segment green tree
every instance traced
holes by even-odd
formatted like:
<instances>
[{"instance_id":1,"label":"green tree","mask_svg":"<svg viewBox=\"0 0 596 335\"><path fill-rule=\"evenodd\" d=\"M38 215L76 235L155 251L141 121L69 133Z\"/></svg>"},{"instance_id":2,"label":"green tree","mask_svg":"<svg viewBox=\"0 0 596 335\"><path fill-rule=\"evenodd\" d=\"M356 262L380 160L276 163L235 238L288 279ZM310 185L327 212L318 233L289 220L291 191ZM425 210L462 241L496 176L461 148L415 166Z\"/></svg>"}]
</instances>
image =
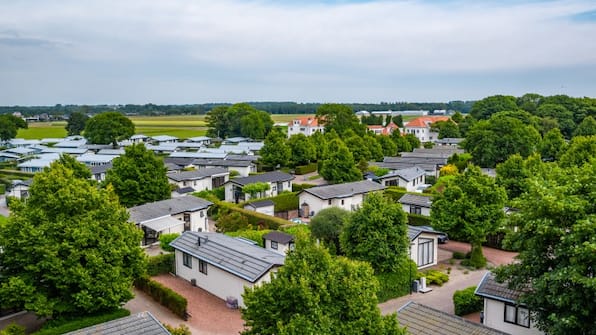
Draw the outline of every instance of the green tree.
<instances>
[{"instance_id":1,"label":"green tree","mask_svg":"<svg viewBox=\"0 0 596 335\"><path fill-rule=\"evenodd\" d=\"M411 150L409 151L412 151L417 148L420 148L421 144L420 140L413 134L406 134L404 137L408 142L410 144Z\"/></svg>"},{"instance_id":2,"label":"green tree","mask_svg":"<svg viewBox=\"0 0 596 335\"><path fill-rule=\"evenodd\" d=\"M367 196L361 208L351 214L347 220L340 237L341 248L348 257L369 262L377 273L386 273L393 272L398 264L408 257L409 240L407 234L407 217L399 204L391 202L380 193L375 193Z\"/></svg>"},{"instance_id":3,"label":"green tree","mask_svg":"<svg viewBox=\"0 0 596 335\"><path fill-rule=\"evenodd\" d=\"M503 208L507 199L505 190L496 184L494 178L484 175L478 167L470 166L464 173L458 175L448 183L444 191L436 195L433 199L431 214L432 225L439 230L446 231L452 236L458 238L464 238L470 242L472 247L472 264L478 267L484 266L486 261L482 253L481 245L486 239L487 235L495 232L501 227L504 220Z\"/></svg>"},{"instance_id":4,"label":"green tree","mask_svg":"<svg viewBox=\"0 0 596 335\"><path fill-rule=\"evenodd\" d=\"M556 120L561 131L564 136L568 139L572 137L572 134L576 126L574 120L572 112L562 105L549 103L541 104L537 109L535 113L538 116L544 118L552 118Z\"/></svg>"},{"instance_id":5,"label":"green tree","mask_svg":"<svg viewBox=\"0 0 596 335\"><path fill-rule=\"evenodd\" d=\"M459 172L463 172L467 167L470 164L472 157L469 153L463 153L461 154L455 153L450 157L448 158L447 163L455 165L457 167Z\"/></svg>"},{"instance_id":6,"label":"green tree","mask_svg":"<svg viewBox=\"0 0 596 335\"><path fill-rule=\"evenodd\" d=\"M340 137L344 138L344 133L349 130L353 131L358 135L362 136L366 131L366 126L362 124L349 106L338 104L323 104L316 110L316 117L320 120L319 123L325 125L325 132L329 132L331 129L335 130Z\"/></svg>"},{"instance_id":7,"label":"green tree","mask_svg":"<svg viewBox=\"0 0 596 335\"><path fill-rule=\"evenodd\" d=\"M493 114L504 111L515 111L519 109L516 102L516 98L512 96L497 95L493 96L490 96L475 102L472 107L470 111L471 116L478 120L482 120L489 119Z\"/></svg>"},{"instance_id":8,"label":"green tree","mask_svg":"<svg viewBox=\"0 0 596 335\"><path fill-rule=\"evenodd\" d=\"M308 164L309 163L317 158L317 148L314 143L309 140L304 134L300 133L291 136L287 141L287 144L290 149L291 153L291 160L293 165L295 166Z\"/></svg>"},{"instance_id":9,"label":"green tree","mask_svg":"<svg viewBox=\"0 0 596 335\"><path fill-rule=\"evenodd\" d=\"M458 122L458 126L459 128L460 134L462 137L466 137L467 133L469 130L477 121L475 118L470 115L466 115L461 122Z\"/></svg>"},{"instance_id":10,"label":"green tree","mask_svg":"<svg viewBox=\"0 0 596 335\"><path fill-rule=\"evenodd\" d=\"M266 135L270 132L273 126L273 122L269 113L262 111L254 110L245 115L240 118L240 123L241 135L253 139L264 139Z\"/></svg>"},{"instance_id":11,"label":"green tree","mask_svg":"<svg viewBox=\"0 0 596 335\"><path fill-rule=\"evenodd\" d=\"M400 152L410 152L413 150L412 146L406 137L401 135L399 131L394 131L391 135L390 137L396 145L398 154Z\"/></svg>"},{"instance_id":12,"label":"green tree","mask_svg":"<svg viewBox=\"0 0 596 335\"><path fill-rule=\"evenodd\" d=\"M85 113L78 111L70 114L67 123L65 127L69 136L76 135L80 135L83 130L85 130L86 123L89 118Z\"/></svg>"},{"instance_id":13,"label":"green tree","mask_svg":"<svg viewBox=\"0 0 596 335\"><path fill-rule=\"evenodd\" d=\"M509 234L507 245L520 250L517 261L497 269L498 279L507 281L509 286L523 292L518 302L527 305L539 329L550 334L593 334L596 327L596 277L594 273L596 266L596 210L594 194L594 185L596 185L596 161L593 160L581 167L558 168L555 164L532 176L529 185L529 191L515 203L520 212L511 216L512 224L518 228L516 233Z\"/></svg>"},{"instance_id":14,"label":"green tree","mask_svg":"<svg viewBox=\"0 0 596 335\"><path fill-rule=\"evenodd\" d=\"M353 156L345 144L339 139L334 139L328 145L328 153L327 158L322 161L319 173L324 179L333 184L338 183L342 183L360 180L362 179L362 173L356 166Z\"/></svg>"},{"instance_id":15,"label":"green tree","mask_svg":"<svg viewBox=\"0 0 596 335\"><path fill-rule=\"evenodd\" d=\"M596 120L591 116L587 116L578 126L573 133L573 136L587 136L596 135Z\"/></svg>"},{"instance_id":16,"label":"green tree","mask_svg":"<svg viewBox=\"0 0 596 335\"><path fill-rule=\"evenodd\" d=\"M447 138L458 138L461 136L460 131L458 126L454 121L449 120L447 121L438 121L432 124L431 129L438 132L438 139Z\"/></svg>"},{"instance_id":17,"label":"green tree","mask_svg":"<svg viewBox=\"0 0 596 335\"><path fill-rule=\"evenodd\" d=\"M330 334L345 335L368 334L387 334L398 335L406 332L398 326L396 315L382 316L378 307L376 293L379 286L371 268L368 264L330 256L328 250L305 241L299 240L295 250L286 257L285 264L268 283L245 289L244 300L246 307L241 310L247 328L242 333L246 335L257 334Z\"/></svg>"},{"instance_id":18,"label":"green tree","mask_svg":"<svg viewBox=\"0 0 596 335\"><path fill-rule=\"evenodd\" d=\"M72 170L74 177L86 180L89 180L91 177L91 170L84 164L79 163L74 157L67 154L64 154L59 157L58 162L66 168Z\"/></svg>"},{"instance_id":19,"label":"green tree","mask_svg":"<svg viewBox=\"0 0 596 335\"><path fill-rule=\"evenodd\" d=\"M382 148L382 152L383 156L396 156L397 154L397 146L395 142L388 136L379 136L378 138L378 142Z\"/></svg>"},{"instance_id":20,"label":"green tree","mask_svg":"<svg viewBox=\"0 0 596 335\"><path fill-rule=\"evenodd\" d=\"M331 249L333 254L341 254L339 237L345 222L350 213L349 211L336 207L324 208L316 214L310 221L311 235L314 238L321 240L325 245Z\"/></svg>"},{"instance_id":21,"label":"green tree","mask_svg":"<svg viewBox=\"0 0 596 335\"><path fill-rule=\"evenodd\" d=\"M229 113L227 113L229 106L217 106L211 110L206 114L205 121L208 128L207 132L207 136L214 137L225 138L229 136L230 132L228 126L231 122Z\"/></svg>"},{"instance_id":22,"label":"green tree","mask_svg":"<svg viewBox=\"0 0 596 335\"><path fill-rule=\"evenodd\" d=\"M538 150L545 161L554 161L558 159L562 153L566 150L567 144L564 139L563 136L558 128L554 128L546 133L543 138L538 147Z\"/></svg>"},{"instance_id":23,"label":"green tree","mask_svg":"<svg viewBox=\"0 0 596 335\"><path fill-rule=\"evenodd\" d=\"M516 104L517 102L518 107L530 113L535 114L535 113L543 98L541 95L533 93L528 93L518 98L517 99Z\"/></svg>"},{"instance_id":24,"label":"green tree","mask_svg":"<svg viewBox=\"0 0 596 335\"><path fill-rule=\"evenodd\" d=\"M367 162L371 160L371 153L369 147L365 142L363 138L357 135L355 135L345 138L344 142L353 156L355 162L358 163L363 162Z\"/></svg>"},{"instance_id":25,"label":"green tree","mask_svg":"<svg viewBox=\"0 0 596 335\"><path fill-rule=\"evenodd\" d=\"M520 154L514 154L508 158L505 162L501 163L496 166L496 170L497 174L496 179L496 183L501 186L506 190L509 199L515 199L527 191L528 185L527 180L529 176L529 171L525 168L523 156L522 158Z\"/></svg>"},{"instance_id":26,"label":"green tree","mask_svg":"<svg viewBox=\"0 0 596 335\"><path fill-rule=\"evenodd\" d=\"M457 124L459 124L462 120L463 122L464 117L459 111L457 111L451 116L451 120Z\"/></svg>"},{"instance_id":27,"label":"green tree","mask_svg":"<svg viewBox=\"0 0 596 335\"><path fill-rule=\"evenodd\" d=\"M563 167L580 166L588 162L596 156L596 135L586 137L582 136L574 137L570 143L567 149L561 156L559 160L559 164Z\"/></svg>"},{"instance_id":28,"label":"green tree","mask_svg":"<svg viewBox=\"0 0 596 335\"><path fill-rule=\"evenodd\" d=\"M287 165L291 157L291 148L286 143L286 135L278 128L274 128L265 139L264 144L260 151L261 159L262 163L272 168L282 167Z\"/></svg>"},{"instance_id":29,"label":"green tree","mask_svg":"<svg viewBox=\"0 0 596 335\"><path fill-rule=\"evenodd\" d=\"M27 124L22 118L16 117L11 114L4 114L0 116L0 140L7 141L13 138L17 135L18 129L24 129L28 128Z\"/></svg>"},{"instance_id":30,"label":"green tree","mask_svg":"<svg viewBox=\"0 0 596 335\"><path fill-rule=\"evenodd\" d=\"M125 154L113 160L113 167L107 171L105 182L103 182L103 186L112 185L122 204L127 207L132 207L138 205L171 198L171 191L166 174L167 170L162 159L158 157L151 151L147 150L142 143L130 146L125 149Z\"/></svg>"},{"instance_id":31,"label":"green tree","mask_svg":"<svg viewBox=\"0 0 596 335\"><path fill-rule=\"evenodd\" d=\"M131 137L135 132L135 127L131 120L117 112L105 112L94 116L87 121L85 128L84 135L86 139L95 144L111 144L115 147L117 146L117 142Z\"/></svg>"},{"instance_id":32,"label":"green tree","mask_svg":"<svg viewBox=\"0 0 596 335\"><path fill-rule=\"evenodd\" d=\"M320 132L315 132L315 133L308 137L309 142L316 148L316 152L315 159L313 160L320 161L326 157L327 152L326 147L327 149L327 141L325 135L324 135Z\"/></svg>"},{"instance_id":33,"label":"green tree","mask_svg":"<svg viewBox=\"0 0 596 335\"><path fill-rule=\"evenodd\" d=\"M403 128L404 126L403 121L403 117L400 113L392 118L393 123L395 123L398 127Z\"/></svg>"},{"instance_id":34,"label":"green tree","mask_svg":"<svg viewBox=\"0 0 596 335\"><path fill-rule=\"evenodd\" d=\"M251 198L260 197L262 197L263 192L264 192L270 189L270 184L265 182L257 182L249 184L248 184L242 187L242 191L245 193L249 194Z\"/></svg>"},{"instance_id":35,"label":"green tree","mask_svg":"<svg viewBox=\"0 0 596 335\"><path fill-rule=\"evenodd\" d=\"M370 153L370 159L376 161L382 161L384 157L383 150L383 149L380 143L380 138L385 136L369 134L366 134L363 138L365 144L368 148Z\"/></svg>"},{"instance_id":36,"label":"green tree","mask_svg":"<svg viewBox=\"0 0 596 335\"><path fill-rule=\"evenodd\" d=\"M131 290L133 279L145 272L144 254L140 247L142 232L128 221L128 212L118 202L117 197L111 188L99 189L84 179L77 178L72 170L57 161L51 164L50 168L35 175L30 191L30 195L26 202L14 201L11 205L11 215L8 221L0 224L0 291L0 305L7 307L24 308L41 316L52 317L67 315L80 315L116 309L134 296Z\"/></svg>"}]
</instances>

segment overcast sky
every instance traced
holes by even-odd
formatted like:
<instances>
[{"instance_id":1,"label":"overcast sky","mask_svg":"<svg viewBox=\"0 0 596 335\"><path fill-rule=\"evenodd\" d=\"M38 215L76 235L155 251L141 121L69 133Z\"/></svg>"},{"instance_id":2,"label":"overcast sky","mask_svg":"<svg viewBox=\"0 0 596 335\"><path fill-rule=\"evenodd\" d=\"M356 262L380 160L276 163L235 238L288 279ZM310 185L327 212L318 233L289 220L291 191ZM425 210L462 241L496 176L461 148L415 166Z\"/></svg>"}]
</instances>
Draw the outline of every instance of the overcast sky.
<instances>
[{"instance_id":1,"label":"overcast sky","mask_svg":"<svg viewBox=\"0 0 596 335\"><path fill-rule=\"evenodd\" d=\"M145 103L168 104L255 101L348 102L472 100L495 94L521 95L527 92L596 97L596 2L590 1L372 1L330 1L148 0L2 0L0 4L0 105L108 104Z\"/></svg>"}]
</instances>

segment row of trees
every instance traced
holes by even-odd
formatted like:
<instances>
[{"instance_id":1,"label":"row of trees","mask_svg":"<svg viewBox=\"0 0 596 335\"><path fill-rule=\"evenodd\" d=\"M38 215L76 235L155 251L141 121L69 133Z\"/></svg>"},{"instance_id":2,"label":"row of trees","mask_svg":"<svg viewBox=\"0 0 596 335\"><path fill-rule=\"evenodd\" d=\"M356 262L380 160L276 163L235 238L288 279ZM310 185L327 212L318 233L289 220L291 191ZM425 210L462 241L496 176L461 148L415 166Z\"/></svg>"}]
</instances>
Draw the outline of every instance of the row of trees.
<instances>
[{"instance_id":1,"label":"row of trees","mask_svg":"<svg viewBox=\"0 0 596 335\"><path fill-rule=\"evenodd\" d=\"M206 120L208 128L207 136L223 138L241 136L256 139L264 139L271 130L273 126L273 121L269 113L258 110L246 103L241 103L230 106L220 106L216 107L207 113Z\"/></svg>"}]
</instances>

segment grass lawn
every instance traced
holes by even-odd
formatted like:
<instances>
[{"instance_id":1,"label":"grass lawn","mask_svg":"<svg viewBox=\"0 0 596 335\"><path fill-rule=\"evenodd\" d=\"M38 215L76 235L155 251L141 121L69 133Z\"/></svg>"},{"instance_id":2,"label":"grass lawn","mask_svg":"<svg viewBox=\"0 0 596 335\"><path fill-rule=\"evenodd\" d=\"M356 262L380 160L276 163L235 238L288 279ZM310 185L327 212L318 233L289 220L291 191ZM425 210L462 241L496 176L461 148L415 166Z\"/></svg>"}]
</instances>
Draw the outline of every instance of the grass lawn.
<instances>
[{"instance_id":1,"label":"grass lawn","mask_svg":"<svg viewBox=\"0 0 596 335\"><path fill-rule=\"evenodd\" d=\"M66 137L67 133L65 129L66 122L42 122L38 123L31 123L28 125L28 129L19 129L16 138L32 139L53 138L61 138Z\"/></svg>"}]
</instances>

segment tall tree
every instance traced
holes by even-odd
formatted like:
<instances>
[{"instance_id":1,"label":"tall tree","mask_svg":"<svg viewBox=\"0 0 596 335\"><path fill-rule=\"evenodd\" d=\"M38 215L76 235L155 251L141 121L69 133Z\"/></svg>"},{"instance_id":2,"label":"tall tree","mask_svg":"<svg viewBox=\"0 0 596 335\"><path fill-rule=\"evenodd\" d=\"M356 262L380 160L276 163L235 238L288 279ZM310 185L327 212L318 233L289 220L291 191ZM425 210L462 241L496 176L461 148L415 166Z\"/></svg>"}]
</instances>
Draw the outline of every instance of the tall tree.
<instances>
[{"instance_id":1,"label":"tall tree","mask_svg":"<svg viewBox=\"0 0 596 335\"><path fill-rule=\"evenodd\" d=\"M24 308L41 316L52 317L67 315L78 316L117 308L134 296L131 290L133 279L144 272L144 255L140 247L141 231L128 221L128 213L119 203L112 189L99 189L84 179L78 178L73 171L58 161L51 164L50 168L35 175L30 190L30 195L26 202L14 201L11 205L11 215L7 223L0 223L0 305L7 307Z\"/></svg>"},{"instance_id":2,"label":"tall tree","mask_svg":"<svg viewBox=\"0 0 596 335\"><path fill-rule=\"evenodd\" d=\"M327 141L325 135L324 135L320 132L315 132L315 133L308 137L309 142L316 148L316 155L315 159L316 161L320 161L324 159L326 157L327 153Z\"/></svg>"},{"instance_id":3,"label":"tall tree","mask_svg":"<svg viewBox=\"0 0 596 335\"><path fill-rule=\"evenodd\" d=\"M438 121L432 124L431 129L438 132L438 139L447 138L458 138L461 136L458 125L454 122L450 120L446 121Z\"/></svg>"},{"instance_id":4,"label":"tall tree","mask_svg":"<svg viewBox=\"0 0 596 335\"><path fill-rule=\"evenodd\" d=\"M376 161L382 161L384 156L383 151L383 149L380 143L380 138L385 136L370 134L366 134L363 138L365 144L368 148L370 153L370 159Z\"/></svg>"},{"instance_id":5,"label":"tall tree","mask_svg":"<svg viewBox=\"0 0 596 335\"><path fill-rule=\"evenodd\" d=\"M85 113L78 111L70 114L67 123L65 127L69 136L76 135L80 135L83 130L85 129L86 123L89 118Z\"/></svg>"},{"instance_id":6,"label":"tall tree","mask_svg":"<svg viewBox=\"0 0 596 335\"><path fill-rule=\"evenodd\" d=\"M319 122L325 126L325 131L328 132L332 129L336 131L339 136L343 138L346 131L351 130L355 132L358 135L363 136L367 128L362 124L349 106L338 104L323 104L316 110L316 117L320 120Z\"/></svg>"},{"instance_id":7,"label":"tall tree","mask_svg":"<svg viewBox=\"0 0 596 335\"><path fill-rule=\"evenodd\" d=\"M395 271L397 265L408 259L409 240L407 234L407 217L399 204L388 201L381 193L368 194L361 208L351 214L348 218L340 237L341 248L348 257L369 262L377 273L389 273Z\"/></svg>"},{"instance_id":8,"label":"tall tree","mask_svg":"<svg viewBox=\"0 0 596 335\"><path fill-rule=\"evenodd\" d=\"M246 103L238 103L230 106L217 106L207 113L206 117L206 121L208 129L207 133L209 136L225 138L226 137L243 136L258 139L264 139L273 127L273 122L268 112L260 111Z\"/></svg>"},{"instance_id":9,"label":"tall tree","mask_svg":"<svg viewBox=\"0 0 596 335\"><path fill-rule=\"evenodd\" d=\"M399 326L395 314L382 316L378 307L376 293L378 289L378 283L369 264L330 256L327 250L311 243L299 240L295 250L288 254L284 264L269 283L245 289L244 298L246 306L241 312L247 327L242 333L246 335L257 334L322 334L353 335L360 334L394 335L406 334Z\"/></svg>"},{"instance_id":10,"label":"tall tree","mask_svg":"<svg viewBox=\"0 0 596 335\"><path fill-rule=\"evenodd\" d=\"M591 116L587 116L578 126L575 130L573 134L573 136L587 136L596 135L596 120Z\"/></svg>"},{"instance_id":11,"label":"tall tree","mask_svg":"<svg viewBox=\"0 0 596 335\"><path fill-rule=\"evenodd\" d=\"M135 127L130 119L118 112L105 112L94 116L87 121L85 128L84 135L86 139L95 144L111 144L115 147L117 146L117 142L131 137L135 132Z\"/></svg>"},{"instance_id":12,"label":"tall tree","mask_svg":"<svg viewBox=\"0 0 596 335\"><path fill-rule=\"evenodd\" d=\"M566 151L562 154L559 160L559 164L563 167L580 166L588 162L596 157L596 135L586 137L582 136L574 137L568 146Z\"/></svg>"},{"instance_id":13,"label":"tall tree","mask_svg":"<svg viewBox=\"0 0 596 335\"><path fill-rule=\"evenodd\" d=\"M336 183L342 183L360 180L362 180L362 173L356 166L353 156L345 144L339 139L330 141L327 147L328 151L327 158L322 161L320 166L319 173L324 179L333 184Z\"/></svg>"},{"instance_id":14,"label":"tall tree","mask_svg":"<svg viewBox=\"0 0 596 335\"><path fill-rule=\"evenodd\" d=\"M240 125L241 135L253 139L264 139L271 130L273 126L273 121L269 113L262 111L254 110L245 115L241 117L240 121Z\"/></svg>"},{"instance_id":15,"label":"tall tree","mask_svg":"<svg viewBox=\"0 0 596 335\"><path fill-rule=\"evenodd\" d=\"M519 109L516 103L516 98L512 96L496 95L487 97L475 102L472 107L470 111L471 116L478 120L482 120L489 119L493 114L504 111L515 111Z\"/></svg>"},{"instance_id":16,"label":"tall tree","mask_svg":"<svg viewBox=\"0 0 596 335\"><path fill-rule=\"evenodd\" d=\"M558 159L562 153L566 150L567 144L564 139L558 127L547 132L544 136L538 147L538 150L545 161L554 161Z\"/></svg>"},{"instance_id":17,"label":"tall tree","mask_svg":"<svg viewBox=\"0 0 596 335\"><path fill-rule=\"evenodd\" d=\"M349 137L345 138L344 142L352 154L354 158L354 160L357 164L363 162L365 163L371 160L371 154L369 146L365 144L363 138L357 135L354 135Z\"/></svg>"},{"instance_id":18,"label":"tall tree","mask_svg":"<svg viewBox=\"0 0 596 335\"><path fill-rule=\"evenodd\" d=\"M113 160L113 167L108 170L105 181L103 182L103 186L112 185L122 204L127 207L132 207L138 205L170 198L171 194L170 188L166 174L167 170L162 159L158 157L151 151L147 150L143 143L130 146L125 149L125 154Z\"/></svg>"},{"instance_id":19,"label":"tall tree","mask_svg":"<svg viewBox=\"0 0 596 335\"><path fill-rule=\"evenodd\" d=\"M501 163L496 166L496 170L497 174L496 179L496 183L504 188L507 193L508 199L512 200L518 197L527 191L528 185L527 180L529 176L529 172L525 167L523 158L518 154L514 154L508 158L505 162Z\"/></svg>"},{"instance_id":20,"label":"tall tree","mask_svg":"<svg viewBox=\"0 0 596 335\"><path fill-rule=\"evenodd\" d=\"M395 142L388 136L383 136L383 135L378 137L378 142L382 148L382 152L383 156L396 156L397 154L397 146Z\"/></svg>"},{"instance_id":21,"label":"tall tree","mask_svg":"<svg viewBox=\"0 0 596 335\"><path fill-rule=\"evenodd\" d=\"M465 172L456 176L447 186L443 192L436 195L433 199L431 217L433 227L447 232L454 237L465 238L472 244L472 261L474 266L481 267L486 264L481 245L486 239L487 235L496 232L501 226L504 220L503 208L507 198L505 190L496 184L494 178L483 174L477 166L469 166Z\"/></svg>"},{"instance_id":22,"label":"tall tree","mask_svg":"<svg viewBox=\"0 0 596 335\"><path fill-rule=\"evenodd\" d=\"M338 207L329 207L320 211L311 219L310 223L311 233L312 237L320 240L329 248L333 251L333 254L340 254L340 235L346 220L350 214L350 212Z\"/></svg>"},{"instance_id":23,"label":"tall tree","mask_svg":"<svg viewBox=\"0 0 596 335\"><path fill-rule=\"evenodd\" d=\"M260 151L261 159L262 163L268 166L273 168L282 167L287 165L291 157L291 151L290 147L286 143L286 135L278 128L274 128L265 139L264 145Z\"/></svg>"},{"instance_id":24,"label":"tall tree","mask_svg":"<svg viewBox=\"0 0 596 335\"><path fill-rule=\"evenodd\" d=\"M316 160L317 156L317 147L304 134L300 133L291 136L287 141L287 144L291 151L291 160L293 165L304 165Z\"/></svg>"},{"instance_id":25,"label":"tall tree","mask_svg":"<svg viewBox=\"0 0 596 335\"><path fill-rule=\"evenodd\" d=\"M411 150L409 151L412 151L417 148L420 148L421 144L420 140L413 134L406 134L404 137L408 142L410 144Z\"/></svg>"},{"instance_id":26,"label":"tall tree","mask_svg":"<svg viewBox=\"0 0 596 335\"><path fill-rule=\"evenodd\" d=\"M538 116L544 118L552 118L556 120L561 131L564 136L568 139L572 137L572 134L576 126L573 117L573 113L566 108L562 105L549 103L545 103L540 105L537 109L535 113Z\"/></svg>"},{"instance_id":27,"label":"tall tree","mask_svg":"<svg viewBox=\"0 0 596 335\"><path fill-rule=\"evenodd\" d=\"M517 232L510 234L508 244L520 251L516 262L497 269L498 278L507 281L511 287L523 292L519 301L529 307L533 321L537 323L538 328L549 334L594 334L596 327L596 279L594 273L596 266L596 201L594 187L596 183L596 160L581 167L559 168L555 165L532 176L528 193L522 196L516 203L519 212L511 217L512 224L517 227Z\"/></svg>"},{"instance_id":28,"label":"tall tree","mask_svg":"<svg viewBox=\"0 0 596 335\"><path fill-rule=\"evenodd\" d=\"M410 152L413 150L412 146L406 137L401 135L399 131L394 131L391 135L390 137L396 145L397 149L397 153L402 152ZM418 145L420 144L418 141Z\"/></svg>"},{"instance_id":29,"label":"tall tree","mask_svg":"<svg viewBox=\"0 0 596 335\"><path fill-rule=\"evenodd\" d=\"M28 127L27 123L21 118L14 116L11 114L4 114L0 116L0 140L5 141L9 140L13 138L17 135L18 129L27 129Z\"/></svg>"}]
</instances>

